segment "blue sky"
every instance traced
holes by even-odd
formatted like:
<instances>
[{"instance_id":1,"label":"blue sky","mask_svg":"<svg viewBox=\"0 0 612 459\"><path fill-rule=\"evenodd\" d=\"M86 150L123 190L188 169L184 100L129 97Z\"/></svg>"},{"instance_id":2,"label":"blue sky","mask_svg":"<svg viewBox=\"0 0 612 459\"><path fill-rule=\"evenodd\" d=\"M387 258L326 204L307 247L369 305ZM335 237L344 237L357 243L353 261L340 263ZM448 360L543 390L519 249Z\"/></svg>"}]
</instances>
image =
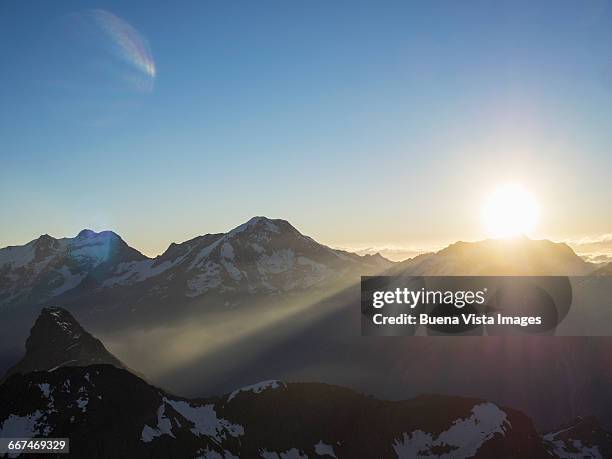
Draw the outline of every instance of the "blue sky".
<instances>
[{"instance_id":1,"label":"blue sky","mask_svg":"<svg viewBox=\"0 0 612 459\"><path fill-rule=\"evenodd\" d=\"M542 211L535 236L557 238L602 234L612 232L610 171L612 167L612 4L596 0L564 2L267 2L50 2L0 2L0 51L3 59L0 89L0 246L24 243L45 232L57 237L75 235L80 228L113 229L146 254L160 253L172 241L178 242L203 233L225 231L256 215L288 219L301 231L331 245L350 247L377 245L433 246L459 239L486 238L478 213L484 198L501 182L522 182L538 198ZM156 69L152 91L126 83L125 65L112 52L112 40L77 21L94 9L106 10L132 26L148 42Z\"/></svg>"}]
</instances>

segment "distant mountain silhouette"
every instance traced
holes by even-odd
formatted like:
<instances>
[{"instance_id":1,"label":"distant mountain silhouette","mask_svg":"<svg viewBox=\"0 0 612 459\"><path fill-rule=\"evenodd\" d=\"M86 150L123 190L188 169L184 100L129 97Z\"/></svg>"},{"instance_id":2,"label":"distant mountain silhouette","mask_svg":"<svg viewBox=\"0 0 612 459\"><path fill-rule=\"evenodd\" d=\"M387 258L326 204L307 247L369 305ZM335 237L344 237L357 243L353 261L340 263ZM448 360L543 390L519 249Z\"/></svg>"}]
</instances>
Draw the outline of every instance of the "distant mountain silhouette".
<instances>
[{"instance_id":1,"label":"distant mountain silhouette","mask_svg":"<svg viewBox=\"0 0 612 459\"><path fill-rule=\"evenodd\" d=\"M608 263L596 270L593 274L597 276L612 276L612 263Z\"/></svg>"},{"instance_id":2,"label":"distant mountain silhouette","mask_svg":"<svg viewBox=\"0 0 612 459\"><path fill-rule=\"evenodd\" d=\"M583 260L567 245L563 243L556 243L546 240L532 240L525 237L521 237L513 239L489 240L477 242L457 242L438 252L430 254L424 254L398 264L392 268L391 272L412 275L517 275L559 275L576 276L589 274L595 270L596 266Z\"/></svg>"}]
</instances>

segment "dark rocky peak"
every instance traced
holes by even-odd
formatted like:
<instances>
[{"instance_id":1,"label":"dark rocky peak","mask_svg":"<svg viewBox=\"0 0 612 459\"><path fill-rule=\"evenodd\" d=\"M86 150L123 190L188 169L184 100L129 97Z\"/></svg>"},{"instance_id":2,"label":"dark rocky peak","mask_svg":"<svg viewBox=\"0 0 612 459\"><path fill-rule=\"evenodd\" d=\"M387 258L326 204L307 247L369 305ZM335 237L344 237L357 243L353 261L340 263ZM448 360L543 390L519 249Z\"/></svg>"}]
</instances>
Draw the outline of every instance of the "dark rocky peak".
<instances>
[{"instance_id":1,"label":"dark rocky peak","mask_svg":"<svg viewBox=\"0 0 612 459\"><path fill-rule=\"evenodd\" d=\"M85 330L67 310L57 307L49 307L42 310L34 325L26 342L26 352L23 358L14 366L7 371L5 377L15 373L27 373L33 371L48 371L63 366L85 366L98 363L106 363L122 368L126 367L107 350L101 342Z\"/></svg>"},{"instance_id":2,"label":"dark rocky peak","mask_svg":"<svg viewBox=\"0 0 612 459\"><path fill-rule=\"evenodd\" d=\"M71 314L67 310L57 307L43 308L35 323L26 342L26 352L38 351L41 348L48 347L51 343L60 345L70 343L74 340L79 339L85 331Z\"/></svg>"},{"instance_id":3,"label":"dark rocky peak","mask_svg":"<svg viewBox=\"0 0 612 459\"><path fill-rule=\"evenodd\" d=\"M35 250L34 255L34 261L40 261L48 257L54 253L59 247L59 241L52 237L47 234L44 234L34 241L34 246Z\"/></svg>"}]
</instances>

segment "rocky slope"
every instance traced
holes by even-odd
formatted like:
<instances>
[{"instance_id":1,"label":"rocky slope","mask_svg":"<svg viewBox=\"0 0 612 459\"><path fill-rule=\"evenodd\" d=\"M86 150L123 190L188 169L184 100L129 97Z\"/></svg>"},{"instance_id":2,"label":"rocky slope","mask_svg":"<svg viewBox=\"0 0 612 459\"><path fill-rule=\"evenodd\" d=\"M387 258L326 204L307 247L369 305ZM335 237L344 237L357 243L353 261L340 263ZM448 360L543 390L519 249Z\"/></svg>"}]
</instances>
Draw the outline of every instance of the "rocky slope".
<instances>
[{"instance_id":1,"label":"rocky slope","mask_svg":"<svg viewBox=\"0 0 612 459\"><path fill-rule=\"evenodd\" d=\"M124 368L118 368L115 360L94 337L88 336L87 341L95 340L94 348L112 360L111 364L80 365L89 362L89 358L41 371L26 372L22 361L21 371L14 371L0 386L0 437L69 437L72 457L105 458L247 458L280 459L325 457L357 459L364 458L400 458L431 457L452 459L469 458L601 458L609 456L611 434L605 431L592 419L583 419L543 436L537 433L530 419L520 412L479 399L447 396L425 395L402 401L384 401L338 386L316 383L287 383L273 379L240 388L226 395L202 399L187 399L173 395L148 383ZM37 342L39 361L51 362L64 344L58 345L57 326L70 330L69 337L85 333L74 319L61 309L44 310L33 329L33 341Z\"/></svg>"},{"instance_id":2,"label":"rocky slope","mask_svg":"<svg viewBox=\"0 0 612 459\"><path fill-rule=\"evenodd\" d=\"M563 458L605 458L612 457L612 434L601 427L597 419L593 417L587 418L578 418L573 422L555 431L548 433L543 436L546 447L556 456Z\"/></svg>"},{"instance_id":3,"label":"rocky slope","mask_svg":"<svg viewBox=\"0 0 612 459\"><path fill-rule=\"evenodd\" d=\"M81 326L67 310L60 308L44 308L37 319L26 342L26 352L23 358L6 372L4 379L13 374L25 374L34 371L48 370L52 371L63 366L86 366L94 364L108 364L122 368L126 368L117 358L107 351L102 342L86 331Z\"/></svg>"},{"instance_id":4,"label":"rocky slope","mask_svg":"<svg viewBox=\"0 0 612 459\"><path fill-rule=\"evenodd\" d=\"M278 381L266 381L218 398L190 400L174 396L150 385L125 370L106 365L96 365L87 367L64 367L52 372L38 372L10 377L0 388L0 436L29 437L70 437L73 457L123 457L290 458L325 457L348 458L411 458L416 456L465 458L518 457L551 457L529 419L519 413L484 401L451 397L428 396L400 402L385 402L343 388L321 384L288 384Z\"/></svg>"}]
</instances>

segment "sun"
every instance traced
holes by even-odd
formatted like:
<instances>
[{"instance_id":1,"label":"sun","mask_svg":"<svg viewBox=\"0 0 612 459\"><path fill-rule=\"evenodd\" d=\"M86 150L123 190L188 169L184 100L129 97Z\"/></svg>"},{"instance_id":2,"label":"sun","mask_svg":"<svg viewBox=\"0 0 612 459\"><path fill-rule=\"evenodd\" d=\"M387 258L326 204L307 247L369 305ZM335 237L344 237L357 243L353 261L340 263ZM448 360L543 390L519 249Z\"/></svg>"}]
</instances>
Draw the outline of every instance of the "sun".
<instances>
[{"instance_id":1,"label":"sun","mask_svg":"<svg viewBox=\"0 0 612 459\"><path fill-rule=\"evenodd\" d=\"M489 197L484 204L482 211L482 215L486 230L489 236L495 238L509 238L527 234L535 228L539 215L539 206L535 198L526 188L519 184L506 184L496 189Z\"/></svg>"}]
</instances>

